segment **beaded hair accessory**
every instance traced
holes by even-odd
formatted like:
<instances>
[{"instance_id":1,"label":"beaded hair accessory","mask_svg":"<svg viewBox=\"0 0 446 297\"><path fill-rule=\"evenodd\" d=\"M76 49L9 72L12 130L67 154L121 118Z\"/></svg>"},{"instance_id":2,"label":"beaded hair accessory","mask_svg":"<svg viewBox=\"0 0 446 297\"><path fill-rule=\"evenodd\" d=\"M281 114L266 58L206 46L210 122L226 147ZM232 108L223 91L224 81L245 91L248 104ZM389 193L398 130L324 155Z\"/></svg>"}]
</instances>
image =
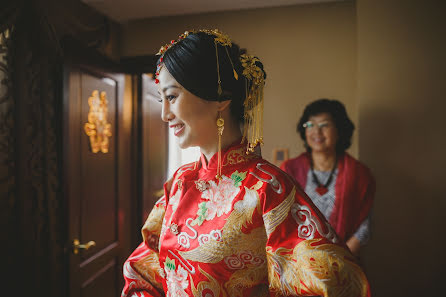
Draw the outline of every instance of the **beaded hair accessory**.
<instances>
[{"instance_id":1,"label":"beaded hair accessory","mask_svg":"<svg viewBox=\"0 0 446 297\"><path fill-rule=\"evenodd\" d=\"M244 128L242 142L246 139L248 143L246 153L253 152L255 148L258 144L263 144L263 90L265 82L265 76L264 71L255 63L261 61L256 57L242 53L240 60L243 70L242 74L246 80L246 97L244 103ZM218 49L218 45L224 47L229 60L232 66L234 78L238 80L238 75L228 51L228 47L232 47L232 42L229 36L216 29L210 30L205 29L201 30L196 30L186 31L176 40L171 40L171 42L161 47L157 55L161 55L155 75L155 82L159 84L158 76L162 67L163 57L166 52L176 44L191 34L202 32L215 37L214 42L216 53L216 63L218 82L218 87L217 92L220 97L222 94Z\"/></svg>"}]
</instances>

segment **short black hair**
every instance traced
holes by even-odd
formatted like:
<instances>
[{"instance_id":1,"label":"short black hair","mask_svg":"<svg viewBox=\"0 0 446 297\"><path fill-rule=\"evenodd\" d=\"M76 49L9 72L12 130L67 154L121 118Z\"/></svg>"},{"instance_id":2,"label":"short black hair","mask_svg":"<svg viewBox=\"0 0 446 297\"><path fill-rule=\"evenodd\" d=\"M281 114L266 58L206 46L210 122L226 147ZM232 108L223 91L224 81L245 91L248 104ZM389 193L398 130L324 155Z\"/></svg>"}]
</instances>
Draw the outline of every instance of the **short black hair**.
<instances>
[{"instance_id":1,"label":"short black hair","mask_svg":"<svg viewBox=\"0 0 446 297\"><path fill-rule=\"evenodd\" d=\"M202 32L191 33L185 38L180 40L165 52L162 61L159 59L157 64L163 63L169 72L175 79L180 84L191 93L202 99L209 101L218 101L231 100L230 109L232 117L239 122L243 122L245 110L243 105L246 95L246 80L242 79L243 68L239 57L246 52L233 42L231 46L224 46L214 41L216 36ZM222 91L221 95L218 94L217 60L216 51L218 55L219 72L220 76ZM259 61L255 64L260 67L264 72L262 63ZM238 80L234 76L234 69L238 75Z\"/></svg>"},{"instance_id":2,"label":"short black hair","mask_svg":"<svg viewBox=\"0 0 446 297\"><path fill-rule=\"evenodd\" d=\"M305 144L307 151L311 151L311 148L306 143L305 129L302 125L307 122L311 116L314 116L323 113L329 113L333 119L335 125L338 133L338 140L336 144L336 150L338 153L342 153L351 146L351 139L355 126L348 116L344 105L339 100L322 98L315 101L306 106L304 111L297 125L297 130Z\"/></svg>"}]
</instances>

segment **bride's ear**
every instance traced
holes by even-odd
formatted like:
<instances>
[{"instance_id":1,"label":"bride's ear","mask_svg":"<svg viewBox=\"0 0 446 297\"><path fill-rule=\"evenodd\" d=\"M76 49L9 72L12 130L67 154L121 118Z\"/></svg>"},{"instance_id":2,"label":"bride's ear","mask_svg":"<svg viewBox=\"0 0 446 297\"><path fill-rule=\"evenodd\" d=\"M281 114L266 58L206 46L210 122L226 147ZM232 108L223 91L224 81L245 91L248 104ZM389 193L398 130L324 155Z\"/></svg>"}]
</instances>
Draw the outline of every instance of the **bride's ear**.
<instances>
[{"instance_id":1,"label":"bride's ear","mask_svg":"<svg viewBox=\"0 0 446 297\"><path fill-rule=\"evenodd\" d=\"M217 110L221 112L223 111L230 106L231 100L228 100L224 101L218 102L218 108Z\"/></svg>"}]
</instances>

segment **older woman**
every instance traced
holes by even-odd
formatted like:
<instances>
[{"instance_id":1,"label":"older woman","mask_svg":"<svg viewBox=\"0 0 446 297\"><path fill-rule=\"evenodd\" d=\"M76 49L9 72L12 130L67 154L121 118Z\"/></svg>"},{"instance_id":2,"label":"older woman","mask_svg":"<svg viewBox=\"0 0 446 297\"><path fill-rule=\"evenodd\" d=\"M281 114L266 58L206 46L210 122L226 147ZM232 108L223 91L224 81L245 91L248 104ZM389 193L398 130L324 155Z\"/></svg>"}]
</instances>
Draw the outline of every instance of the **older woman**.
<instances>
[{"instance_id":1,"label":"older woman","mask_svg":"<svg viewBox=\"0 0 446 297\"><path fill-rule=\"evenodd\" d=\"M292 175L334 228L341 240L345 242L352 252L357 255L361 246L365 244L369 238L370 230L370 212L375 191L375 181L368 168L344 151L350 147L354 126L347 114L343 104L336 100L320 99L309 104L305 109L296 129L304 141L307 151L294 159L287 160L281 165L281 169Z\"/></svg>"},{"instance_id":2,"label":"older woman","mask_svg":"<svg viewBox=\"0 0 446 297\"><path fill-rule=\"evenodd\" d=\"M227 36L216 30L188 31L161 49L156 76L162 100L162 118L174 132L182 148L198 146L202 154L198 161L182 166L165 186L165 195L156 204L142 229L143 241L124 264L125 286L121 296L272 296L366 296L369 291L367 279L348 250L338 243L335 233L301 189L284 172L262 159L257 145L262 141L261 128L262 120L263 88L266 76L259 58L244 54ZM244 122L243 134L239 127Z\"/></svg>"}]
</instances>

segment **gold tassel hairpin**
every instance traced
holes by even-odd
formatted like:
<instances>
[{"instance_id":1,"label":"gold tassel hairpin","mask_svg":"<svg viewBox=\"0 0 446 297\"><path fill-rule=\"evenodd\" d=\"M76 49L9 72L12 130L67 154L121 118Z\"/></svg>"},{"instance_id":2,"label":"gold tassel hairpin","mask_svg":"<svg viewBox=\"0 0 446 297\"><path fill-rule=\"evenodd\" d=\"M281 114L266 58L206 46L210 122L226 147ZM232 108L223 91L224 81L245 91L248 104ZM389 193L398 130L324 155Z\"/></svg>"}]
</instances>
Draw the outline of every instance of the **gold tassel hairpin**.
<instances>
[{"instance_id":1,"label":"gold tassel hairpin","mask_svg":"<svg viewBox=\"0 0 446 297\"><path fill-rule=\"evenodd\" d=\"M263 91L265 82L264 77L264 72L260 67L256 65L256 62L260 62L259 58L249 55L244 54L240 56L243 69L243 74L247 80L246 87L246 98L244 102L244 129L242 142L246 139L248 143L247 148L247 153L252 152L259 143L263 145Z\"/></svg>"},{"instance_id":2,"label":"gold tassel hairpin","mask_svg":"<svg viewBox=\"0 0 446 297\"><path fill-rule=\"evenodd\" d=\"M218 140L217 165L217 171L216 178L221 181L222 175L221 148L221 139L223 134L224 126L224 120L221 116L221 112L219 110L218 113L218 117L216 122L218 131Z\"/></svg>"}]
</instances>

